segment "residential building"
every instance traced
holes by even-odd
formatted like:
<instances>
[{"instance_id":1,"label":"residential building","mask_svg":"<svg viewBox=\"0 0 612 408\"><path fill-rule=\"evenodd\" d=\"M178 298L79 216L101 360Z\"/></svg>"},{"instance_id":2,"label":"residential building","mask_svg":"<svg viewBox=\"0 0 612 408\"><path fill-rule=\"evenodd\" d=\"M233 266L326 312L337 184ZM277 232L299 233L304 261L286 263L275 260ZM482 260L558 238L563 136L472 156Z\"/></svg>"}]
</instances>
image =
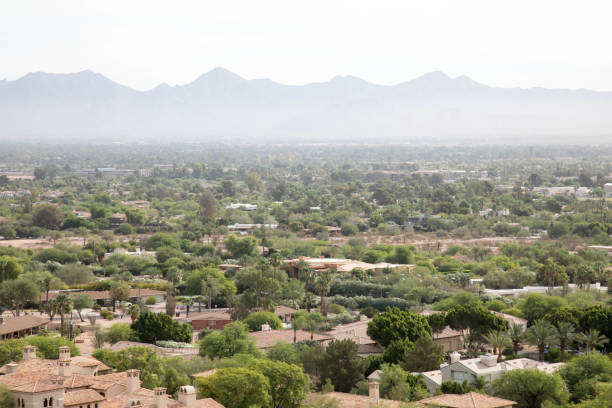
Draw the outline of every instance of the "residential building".
<instances>
[{"instance_id":1,"label":"residential building","mask_svg":"<svg viewBox=\"0 0 612 408\"><path fill-rule=\"evenodd\" d=\"M349 339L356 343L358 347L358 356L362 357L366 357L370 355L375 355L382 354L383 350L381 346L375 341L370 338L367 333L367 327L371 319L365 319L357 322L339 325L324 334L331 337L334 340L342 340Z\"/></svg>"},{"instance_id":2,"label":"residential building","mask_svg":"<svg viewBox=\"0 0 612 408\"><path fill-rule=\"evenodd\" d=\"M190 323L195 331L199 331L204 329L221 330L227 325L234 321L229 312L220 310L218 311L212 310L214 311L200 312L192 312L187 316L176 319L183 323Z\"/></svg>"},{"instance_id":3,"label":"residential building","mask_svg":"<svg viewBox=\"0 0 612 408\"><path fill-rule=\"evenodd\" d=\"M368 376L369 392L367 396L340 392L332 392L324 394L310 394L307 398L312 399L316 396L321 395L336 400L339 408L370 408L374 407L383 408L399 408L402 406L402 402L380 398L379 394L380 380L380 370L376 370Z\"/></svg>"},{"instance_id":4,"label":"residential building","mask_svg":"<svg viewBox=\"0 0 612 408\"><path fill-rule=\"evenodd\" d=\"M227 226L230 231L246 232L252 229L264 228L269 229L276 229L278 228L278 224L242 224L236 223L232 225Z\"/></svg>"},{"instance_id":5,"label":"residential building","mask_svg":"<svg viewBox=\"0 0 612 408\"><path fill-rule=\"evenodd\" d=\"M290 329L282 330L271 330L267 329L265 330L248 333L255 341L257 349L265 350L275 345L279 342L292 343L294 342L294 331ZM295 333L296 342L307 340L313 340L322 344L332 340L332 337L324 334L320 334L316 333L312 334L309 331L297 330Z\"/></svg>"},{"instance_id":6,"label":"residential building","mask_svg":"<svg viewBox=\"0 0 612 408\"><path fill-rule=\"evenodd\" d=\"M553 363L539 362L526 358L522 358L500 362L498 364L496 355L487 354L476 358L461 360L459 353L453 352L450 356L450 364L444 363L440 365L440 370L420 373L412 373L422 375L430 392L434 394L444 381L455 381L461 383L465 381L471 383L475 381L477 377L483 376L487 383L499 378L504 372L516 369L521 369L534 368L551 374L564 363Z\"/></svg>"},{"instance_id":7,"label":"residential building","mask_svg":"<svg viewBox=\"0 0 612 408\"><path fill-rule=\"evenodd\" d=\"M312 269L318 272L329 270L342 273L351 271L356 268L360 268L366 271L371 271L377 273L381 273L386 269L390 269L396 271L404 270L407 272L411 272L415 265L405 264L377 263L373 264L360 261L340 258L320 258L301 257L294 259L285 261L285 265L288 267L290 274L297 275L299 264L303 262Z\"/></svg>"},{"instance_id":8,"label":"residential building","mask_svg":"<svg viewBox=\"0 0 612 408\"><path fill-rule=\"evenodd\" d=\"M127 222L127 218L125 214L120 213L116 213L107 218L109 222L111 228L116 228L123 223Z\"/></svg>"},{"instance_id":9,"label":"residential building","mask_svg":"<svg viewBox=\"0 0 612 408\"><path fill-rule=\"evenodd\" d=\"M226 209L236 209L240 210L249 211L255 210L258 208L257 205L245 203L232 203L228 205L227 204Z\"/></svg>"},{"instance_id":10,"label":"residential building","mask_svg":"<svg viewBox=\"0 0 612 408\"><path fill-rule=\"evenodd\" d=\"M23 316L9 317L0 317L0 339L2 340L25 337L25 336L34 334L48 330L49 320L50 319L39 316L31 315L21 315Z\"/></svg>"},{"instance_id":11,"label":"residential building","mask_svg":"<svg viewBox=\"0 0 612 408\"><path fill-rule=\"evenodd\" d=\"M461 332L453 329L447 326L442 329L444 330L433 334L434 342L442 346L445 352L459 350L463 348L463 337ZM434 313L439 313L438 311L428 310L424 310L420 312L420 314L426 316L430 315Z\"/></svg>"},{"instance_id":12,"label":"residential building","mask_svg":"<svg viewBox=\"0 0 612 408\"><path fill-rule=\"evenodd\" d=\"M444 394L416 401L424 406L432 406L448 408L510 408L518 403L513 401L499 398L479 393L472 392L464 394Z\"/></svg>"},{"instance_id":13,"label":"residential building","mask_svg":"<svg viewBox=\"0 0 612 408\"><path fill-rule=\"evenodd\" d=\"M97 366L77 363L77 359L70 357L70 347L59 347L59 360L40 360L36 358L36 347L27 345L24 349L24 359L20 362L7 364L0 369L5 374L0 376L0 382L9 388L16 408L122 408L126 407L141 408L224 408L212 399L197 400L194 387L188 385L179 387L178 402L165 393L165 388L158 387L153 390L142 388L139 376L139 370L128 370L124 372L99 375L99 367L106 367L100 362Z\"/></svg>"}]
</instances>

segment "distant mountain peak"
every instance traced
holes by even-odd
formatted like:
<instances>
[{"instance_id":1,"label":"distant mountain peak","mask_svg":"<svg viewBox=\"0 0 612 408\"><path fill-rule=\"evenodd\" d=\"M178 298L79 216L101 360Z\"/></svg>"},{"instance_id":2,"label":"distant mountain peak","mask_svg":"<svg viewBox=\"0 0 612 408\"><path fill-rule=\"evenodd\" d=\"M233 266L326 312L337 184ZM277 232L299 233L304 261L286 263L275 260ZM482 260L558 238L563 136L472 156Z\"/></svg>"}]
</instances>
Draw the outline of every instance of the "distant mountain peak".
<instances>
[{"instance_id":1,"label":"distant mountain peak","mask_svg":"<svg viewBox=\"0 0 612 408\"><path fill-rule=\"evenodd\" d=\"M228 82L230 81L234 82L245 81L244 78L232 72L225 68L221 67L217 67L201 75L195 80L191 83L212 82Z\"/></svg>"}]
</instances>

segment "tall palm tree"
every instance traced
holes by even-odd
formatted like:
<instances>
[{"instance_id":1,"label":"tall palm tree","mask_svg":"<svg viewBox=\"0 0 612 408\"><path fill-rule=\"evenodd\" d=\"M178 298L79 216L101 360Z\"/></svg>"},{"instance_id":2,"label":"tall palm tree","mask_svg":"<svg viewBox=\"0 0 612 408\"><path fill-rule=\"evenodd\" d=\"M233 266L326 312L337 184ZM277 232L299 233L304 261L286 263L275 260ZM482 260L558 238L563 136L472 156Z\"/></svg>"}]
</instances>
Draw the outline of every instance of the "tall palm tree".
<instances>
[{"instance_id":1,"label":"tall palm tree","mask_svg":"<svg viewBox=\"0 0 612 408\"><path fill-rule=\"evenodd\" d=\"M129 306L127 310L127 313L130 317L133 323L139 316L140 316L141 312L139 305L133 304Z\"/></svg>"},{"instance_id":2,"label":"tall palm tree","mask_svg":"<svg viewBox=\"0 0 612 408\"><path fill-rule=\"evenodd\" d=\"M219 292L221 288L221 284L218 278L208 274L204 283L204 288L206 291L206 296L208 299L208 308L212 310L212 301L214 296Z\"/></svg>"},{"instance_id":3,"label":"tall palm tree","mask_svg":"<svg viewBox=\"0 0 612 408\"><path fill-rule=\"evenodd\" d=\"M304 316L299 316L293 319L292 319L291 323L292 329L294 333L293 341L295 345L297 338L297 331L300 330L305 327L306 323L306 320Z\"/></svg>"},{"instance_id":4,"label":"tall palm tree","mask_svg":"<svg viewBox=\"0 0 612 408\"><path fill-rule=\"evenodd\" d=\"M526 331L525 335L528 342L533 345L537 346L539 354L539 361L543 361L544 350L546 346L550 344L555 342L555 337L556 331L553 325L543 319L535 321L533 325Z\"/></svg>"},{"instance_id":5,"label":"tall palm tree","mask_svg":"<svg viewBox=\"0 0 612 408\"><path fill-rule=\"evenodd\" d=\"M332 275L331 271L326 270L316 279L315 284L315 289L321 298L321 314L326 317L325 298L331 289Z\"/></svg>"},{"instance_id":6,"label":"tall palm tree","mask_svg":"<svg viewBox=\"0 0 612 408\"><path fill-rule=\"evenodd\" d=\"M201 312L201 306L202 302L206 301L206 297L203 295L198 295L194 297L194 301L198 304L198 312Z\"/></svg>"},{"instance_id":7,"label":"tall palm tree","mask_svg":"<svg viewBox=\"0 0 612 408\"><path fill-rule=\"evenodd\" d=\"M500 330L498 331L490 331L484 338L493 348L494 354L498 354L498 362L502 360L502 353L504 348L510 345L510 340L506 332Z\"/></svg>"},{"instance_id":8,"label":"tall palm tree","mask_svg":"<svg viewBox=\"0 0 612 408\"><path fill-rule=\"evenodd\" d=\"M514 354L518 354L520 342L523 340L525 334L525 330L523 325L518 323L514 323L510 325L508 332L508 336L513 345Z\"/></svg>"},{"instance_id":9,"label":"tall palm tree","mask_svg":"<svg viewBox=\"0 0 612 408\"><path fill-rule=\"evenodd\" d=\"M72 311L72 300L65 294L61 292L56 298L54 302L54 307L56 312L60 314L61 328L62 332L64 329L64 325L65 315Z\"/></svg>"},{"instance_id":10,"label":"tall palm tree","mask_svg":"<svg viewBox=\"0 0 612 408\"><path fill-rule=\"evenodd\" d=\"M568 322L561 321L556 328L556 342L560 348L561 354L561 360L563 363L565 356L565 352L569 344L576 338L576 334L574 326Z\"/></svg>"},{"instance_id":11,"label":"tall palm tree","mask_svg":"<svg viewBox=\"0 0 612 408\"><path fill-rule=\"evenodd\" d=\"M312 312L307 314L305 319L306 321L306 325L311 335L311 340L315 339L314 338L314 333L319 331L325 319L320 313L316 312Z\"/></svg>"},{"instance_id":12,"label":"tall palm tree","mask_svg":"<svg viewBox=\"0 0 612 408\"><path fill-rule=\"evenodd\" d=\"M182 304L186 306L186 317L190 317L189 316L190 307L194 305L194 298L189 296L183 296L177 299L182 303Z\"/></svg>"},{"instance_id":13,"label":"tall palm tree","mask_svg":"<svg viewBox=\"0 0 612 408\"><path fill-rule=\"evenodd\" d=\"M597 347L601 347L609 342L609 339L605 335L601 334L598 330L594 329L590 329L588 332L584 333L580 336L581 341L585 343L587 348L587 353L594 351Z\"/></svg>"}]
</instances>

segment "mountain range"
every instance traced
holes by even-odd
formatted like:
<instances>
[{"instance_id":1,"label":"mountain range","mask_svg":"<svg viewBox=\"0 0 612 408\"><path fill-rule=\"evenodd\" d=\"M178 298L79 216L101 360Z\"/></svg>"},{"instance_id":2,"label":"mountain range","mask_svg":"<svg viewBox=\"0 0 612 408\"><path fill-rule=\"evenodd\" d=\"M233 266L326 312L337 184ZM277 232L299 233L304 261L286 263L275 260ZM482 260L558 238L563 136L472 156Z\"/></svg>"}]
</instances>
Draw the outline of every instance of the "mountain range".
<instances>
[{"instance_id":1,"label":"mountain range","mask_svg":"<svg viewBox=\"0 0 612 408\"><path fill-rule=\"evenodd\" d=\"M435 142L475 143L480 142L509 143L565 142L572 143L589 142L612 143L612 92L598 92L589 90L496 88L479 83L466 76L452 78L441 72L431 72L415 79L392 86L378 85L353 76L337 76L326 82L296 86L280 84L268 79L247 80L223 68L216 68L186 85L171 86L162 84L148 91L138 91L114 82L100 74L89 71L68 74L30 73L14 81L0 81L0 140L24 140L74 142L171 142L175 141L204 142L330 143Z\"/></svg>"}]
</instances>

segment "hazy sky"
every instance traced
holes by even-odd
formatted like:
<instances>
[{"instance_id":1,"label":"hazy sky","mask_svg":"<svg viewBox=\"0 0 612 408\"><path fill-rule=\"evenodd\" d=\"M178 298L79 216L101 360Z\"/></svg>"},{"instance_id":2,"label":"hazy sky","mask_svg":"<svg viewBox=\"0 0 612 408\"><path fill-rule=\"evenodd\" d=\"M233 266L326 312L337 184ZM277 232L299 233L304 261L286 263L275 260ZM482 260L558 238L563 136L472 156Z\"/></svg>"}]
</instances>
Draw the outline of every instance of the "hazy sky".
<instances>
[{"instance_id":1,"label":"hazy sky","mask_svg":"<svg viewBox=\"0 0 612 408\"><path fill-rule=\"evenodd\" d=\"M327 80L336 75L354 75L380 84L392 84L410 79L430 71L441 70L452 76L465 74L481 82L496 86L587 88L612 91L612 1L516 0L510 1L434 0L306 1L226 0L207 1L63 0L0 0L0 78L12 80L32 71L69 72L91 69L121 83L140 89L148 89L160 83L184 84L216 66L223 66L247 78L269 78L281 83L298 84Z\"/></svg>"}]
</instances>

